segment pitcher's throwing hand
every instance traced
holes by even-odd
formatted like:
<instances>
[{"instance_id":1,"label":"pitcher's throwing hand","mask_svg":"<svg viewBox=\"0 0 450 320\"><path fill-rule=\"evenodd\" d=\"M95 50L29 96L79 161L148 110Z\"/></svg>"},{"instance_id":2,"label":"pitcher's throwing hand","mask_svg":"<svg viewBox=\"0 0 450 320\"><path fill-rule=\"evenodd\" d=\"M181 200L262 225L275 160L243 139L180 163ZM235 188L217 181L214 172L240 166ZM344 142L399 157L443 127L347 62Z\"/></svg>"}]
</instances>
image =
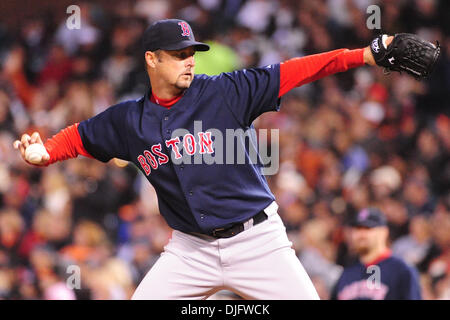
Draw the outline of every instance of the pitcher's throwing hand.
<instances>
[{"instance_id":1,"label":"pitcher's throwing hand","mask_svg":"<svg viewBox=\"0 0 450 320\"><path fill-rule=\"evenodd\" d=\"M46 150L43 142L38 132L34 132L30 137L28 134L23 134L20 140L14 141L13 146L15 149L19 149L22 157L24 161L31 164L40 166L44 166L50 161L50 156ZM40 158L36 157L40 154ZM37 147L40 145L42 148Z\"/></svg>"}]
</instances>

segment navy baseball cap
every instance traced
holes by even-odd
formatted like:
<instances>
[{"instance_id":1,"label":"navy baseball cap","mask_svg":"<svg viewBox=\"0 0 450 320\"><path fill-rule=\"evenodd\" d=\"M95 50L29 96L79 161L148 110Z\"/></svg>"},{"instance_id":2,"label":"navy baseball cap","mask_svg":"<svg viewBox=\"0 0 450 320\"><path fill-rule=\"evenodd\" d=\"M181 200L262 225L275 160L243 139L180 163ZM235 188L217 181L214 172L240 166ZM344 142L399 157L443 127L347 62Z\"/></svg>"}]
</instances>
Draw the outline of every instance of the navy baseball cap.
<instances>
[{"instance_id":1,"label":"navy baseball cap","mask_svg":"<svg viewBox=\"0 0 450 320\"><path fill-rule=\"evenodd\" d=\"M382 226L387 226L387 221L385 216L378 208L372 207L361 209L351 223L351 226L356 227L361 227L372 228Z\"/></svg>"},{"instance_id":2,"label":"navy baseball cap","mask_svg":"<svg viewBox=\"0 0 450 320\"><path fill-rule=\"evenodd\" d=\"M164 50L179 50L190 46L194 46L196 51L209 51L209 45L196 41L192 30L190 26L186 21L177 19L165 19L157 21L152 24L144 31L143 38L143 47L144 51L155 51L159 49Z\"/></svg>"}]
</instances>

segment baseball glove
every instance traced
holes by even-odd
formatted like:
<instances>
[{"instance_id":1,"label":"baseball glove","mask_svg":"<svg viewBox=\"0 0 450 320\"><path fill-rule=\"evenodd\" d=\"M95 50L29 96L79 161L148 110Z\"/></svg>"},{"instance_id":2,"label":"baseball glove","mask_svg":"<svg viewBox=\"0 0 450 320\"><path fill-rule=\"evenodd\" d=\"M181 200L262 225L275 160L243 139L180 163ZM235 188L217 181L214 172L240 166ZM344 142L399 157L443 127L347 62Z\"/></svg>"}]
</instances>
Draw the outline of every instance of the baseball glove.
<instances>
[{"instance_id":1,"label":"baseball glove","mask_svg":"<svg viewBox=\"0 0 450 320\"><path fill-rule=\"evenodd\" d=\"M438 41L436 45L422 39L416 35L408 33L400 33L394 35L392 42L386 47L385 41L389 37L385 33L376 37L372 42L370 48L377 65L384 67L388 74L390 71L405 72L419 80L424 79L430 75L440 55L440 47Z\"/></svg>"}]
</instances>

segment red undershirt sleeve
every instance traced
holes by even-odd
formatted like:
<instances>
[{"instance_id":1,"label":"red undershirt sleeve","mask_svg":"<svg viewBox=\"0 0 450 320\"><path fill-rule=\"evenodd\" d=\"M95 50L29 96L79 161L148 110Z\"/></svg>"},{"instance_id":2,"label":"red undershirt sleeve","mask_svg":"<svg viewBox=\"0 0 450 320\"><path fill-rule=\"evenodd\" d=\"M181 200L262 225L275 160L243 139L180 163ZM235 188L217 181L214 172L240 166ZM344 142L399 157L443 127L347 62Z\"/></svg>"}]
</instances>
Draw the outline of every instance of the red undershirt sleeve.
<instances>
[{"instance_id":1,"label":"red undershirt sleeve","mask_svg":"<svg viewBox=\"0 0 450 320\"><path fill-rule=\"evenodd\" d=\"M332 74L345 71L352 68L364 65L363 52L364 52L364 48L351 50L347 49L340 49L318 54L295 58L286 61L280 64L280 85L279 98L291 89L319 79Z\"/></svg>"},{"instance_id":2,"label":"red undershirt sleeve","mask_svg":"<svg viewBox=\"0 0 450 320\"><path fill-rule=\"evenodd\" d=\"M79 155L82 155L90 158L94 158L85 150L80 135L77 128L78 128L79 123L76 123L62 130L55 135L44 143L46 149L50 156L50 159L47 165L54 163L55 162L75 158Z\"/></svg>"}]
</instances>

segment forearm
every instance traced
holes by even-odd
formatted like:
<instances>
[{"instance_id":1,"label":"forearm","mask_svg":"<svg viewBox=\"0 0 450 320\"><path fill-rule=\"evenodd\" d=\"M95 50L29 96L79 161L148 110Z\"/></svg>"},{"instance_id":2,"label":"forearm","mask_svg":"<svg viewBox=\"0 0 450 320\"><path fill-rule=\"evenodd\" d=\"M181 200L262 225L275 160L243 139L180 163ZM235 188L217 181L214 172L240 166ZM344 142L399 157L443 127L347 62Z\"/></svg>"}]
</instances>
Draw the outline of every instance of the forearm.
<instances>
[{"instance_id":1,"label":"forearm","mask_svg":"<svg viewBox=\"0 0 450 320\"><path fill-rule=\"evenodd\" d=\"M72 158L76 158L79 154L88 157L93 158L85 149L78 131L78 122L62 130L44 143L46 149L50 156L50 159L46 165L48 165L58 161L66 160Z\"/></svg>"},{"instance_id":2,"label":"forearm","mask_svg":"<svg viewBox=\"0 0 450 320\"><path fill-rule=\"evenodd\" d=\"M349 69L363 65L369 61L369 58L366 52L366 48L352 50L346 49L339 49L328 52L290 59L280 64L280 90L279 95L280 97L295 87L317 80L326 76L340 72L346 71Z\"/></svg>"}]
</instances>

